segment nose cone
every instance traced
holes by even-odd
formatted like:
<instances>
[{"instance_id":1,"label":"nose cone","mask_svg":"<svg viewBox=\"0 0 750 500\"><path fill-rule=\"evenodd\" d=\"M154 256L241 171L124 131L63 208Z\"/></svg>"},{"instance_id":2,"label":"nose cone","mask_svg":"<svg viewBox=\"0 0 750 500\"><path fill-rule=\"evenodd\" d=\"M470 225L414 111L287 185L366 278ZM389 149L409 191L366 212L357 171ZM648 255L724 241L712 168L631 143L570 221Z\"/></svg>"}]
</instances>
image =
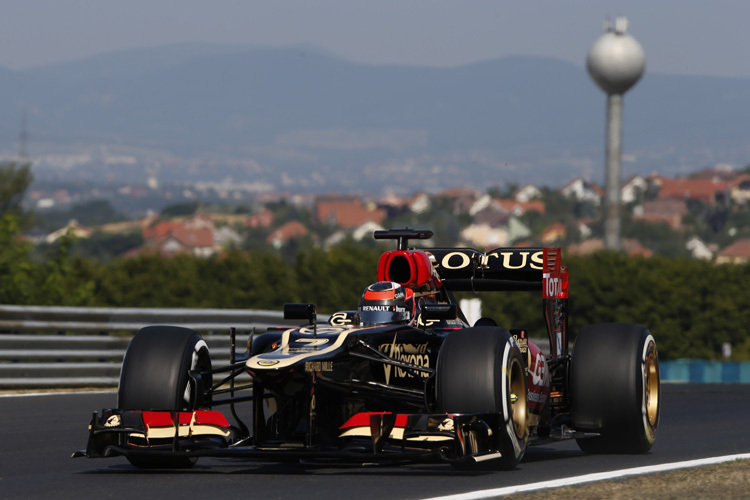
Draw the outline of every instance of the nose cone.
<instances>
[{"instance_id":1,"label":"nose cone","mask_svg":"<svg viewBox=\"0 0 750 500\"><path fill-rule=\"evenodd\" d=\"M607 94L623 94L636 84L643 74L645 69L645 53L640 43L628 34L610 31L603 34L592 46L587 57L587 68L590 75L599 87Z\"/></svg>"}]
</instances>

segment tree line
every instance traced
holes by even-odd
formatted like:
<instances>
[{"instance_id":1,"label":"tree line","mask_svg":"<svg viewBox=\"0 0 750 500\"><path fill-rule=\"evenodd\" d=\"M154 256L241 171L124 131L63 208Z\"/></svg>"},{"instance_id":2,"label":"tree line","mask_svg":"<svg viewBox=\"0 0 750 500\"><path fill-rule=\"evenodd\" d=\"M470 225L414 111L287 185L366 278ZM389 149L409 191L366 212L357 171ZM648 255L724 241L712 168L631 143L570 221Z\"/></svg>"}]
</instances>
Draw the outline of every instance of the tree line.
<instances>
[{"instance_id":1,"label":"tree line","mask_svg":"<svg viewBox=\"0 0 750 500\"><path fill-rule=\"evenodd\" d=\"M12 216L5 214L0 225L0 303L7 304L141 307L263 309L278 310L287 302L312 302L322 314L355 308L365 287L376 279L376 262L383 248L371 248L349 243L326 250L312 247L299 249L291 262L271 251L232 251L205 259L187 255L165 258L155 254L103 262L72 255L62 246L44 260L32 260L30 247L12 236ZM615 252L602 252L589 256L564 258L570 272L569 329L572 338L583 325L604 322L634 322L646 325L656 337L662 359L689 358L720 359L724 341L733 345L733 359L750 359L750 337L747 327L750 322L750 265L714 265L708 262L684 259L650 258L631 258ZM494 318L500 325L510 328L527 328L533 336L545 336L541 292L483 292L477 296L482 300L483 315ZM464 293L457 298L473 295Z\"/></svg>"}]
</instances>

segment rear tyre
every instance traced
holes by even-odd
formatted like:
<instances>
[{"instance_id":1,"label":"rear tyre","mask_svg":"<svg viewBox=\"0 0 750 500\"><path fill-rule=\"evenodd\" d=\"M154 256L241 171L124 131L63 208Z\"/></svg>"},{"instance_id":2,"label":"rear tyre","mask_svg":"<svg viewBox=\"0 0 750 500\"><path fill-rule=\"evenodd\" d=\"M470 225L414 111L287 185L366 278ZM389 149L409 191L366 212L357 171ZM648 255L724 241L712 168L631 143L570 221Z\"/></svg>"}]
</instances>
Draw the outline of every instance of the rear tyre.
<instances>
[{"instance_id":1,"label":"rear tyre","mask_svg":"<svg viewBox=\"0 0 750 500\"><path fill-rule=\"evenodd\" d=\"M190 329L171 326L152 326L141 329L131 340L124 357L118 390L118 407L122 409L138 410L187 411L196 410L201 404L191 385L189 372L193 370L205 372L204 385L209 387L212 381L210 376L211 364L208 346L198 333ZM195 458L166 456L168 457L128 457L129 462L137 467L148 468L191 468L196 462Z\"/></svg>"},{"instance_id":2,"label":"rear tyre","mask_svg":"<svg viewBox=\"0 0 750 500\"><path fill-rule=\"evenodd\" d=\"M515 467L524 455L528 438L527 383L522 356L518 345L506 329L494 327L476 327L456 331L446 338L439 352L436 371L436 399L438 411L442 413L482 413L501 414L501 425L491 431L495 439L493 448L500 451L502 457L495 462L500 468L509 469ZM481 450L467 449L467 454Z\"/></svg>"},{"instance_id":3,"label":"rear tyre","mask_svg":"<svg viewBox=\"0 0 750 500\"><path fill-rule=\"evenodd\" d=\"M660 415L660 389L658 357L654 338L644 326L635 324L613 323L585 326L576 338L572 359L570 377L571 409L575 430L600 433L599 437L577 439L578 446L586 453L644 453L650 450L657 431Z\"/></svg>"}]
</instances>

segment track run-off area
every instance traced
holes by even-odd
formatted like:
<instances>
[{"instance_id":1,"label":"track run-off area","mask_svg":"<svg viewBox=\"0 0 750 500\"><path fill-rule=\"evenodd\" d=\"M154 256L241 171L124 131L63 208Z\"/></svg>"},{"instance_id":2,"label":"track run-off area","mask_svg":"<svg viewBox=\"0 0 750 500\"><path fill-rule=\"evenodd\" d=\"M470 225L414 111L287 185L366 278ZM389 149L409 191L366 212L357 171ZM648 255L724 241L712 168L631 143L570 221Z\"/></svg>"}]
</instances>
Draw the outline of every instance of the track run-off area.
<instances>
[{"instance_id":1,"label":"track run-off area","mask_svg":"<svg viewBox=\"0 0 750 500\"><path fill-rule=\"evenodd\" d=\"M457 499L488 498L521 492L711 464L725 459L750 458L750 435L746 431L750 418L750 384L662 384L662 414L656 441L650 453L643 455L588 455L581 452L573 441L529 448L523 461L512 471L473 470L460 471L442 463L364 466L359 464L280 463L232 459L201 459L193 469L182 471L135 469L124 458L102 459L69 458L73 451L85 448L92 412L116 405L115 392L58 393L33 395L9 394L0 396L0 425L2 429L2 445L0 449L0 497L4 499L67 498L118 496L149 498L176 496L231 498L354 498L358 500L392 498L417 499L448 497ZM239 407L239 414L250 409Z\"/></svg>"}]
</instances>

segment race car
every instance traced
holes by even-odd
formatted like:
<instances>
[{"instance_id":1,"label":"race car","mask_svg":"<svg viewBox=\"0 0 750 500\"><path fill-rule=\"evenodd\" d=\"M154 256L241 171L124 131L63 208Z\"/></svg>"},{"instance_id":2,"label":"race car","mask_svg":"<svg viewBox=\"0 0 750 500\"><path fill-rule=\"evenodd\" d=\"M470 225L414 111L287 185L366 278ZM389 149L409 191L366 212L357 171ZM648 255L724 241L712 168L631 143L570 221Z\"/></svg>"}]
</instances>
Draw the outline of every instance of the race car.
<instances>
[{"instance_id":1,"label":"race car","mask_svg":"<svg viewBox=\"0 0 750 500\"><path fill-rule=\"evenodd\" d=\"M253 336L246 353L235 353L235 329L230 330L231 361L227 366L213 367L206 342L194 330L173 326L150 326L138 331L128 346L121 369L117 408L94 413L86 450L73 456L100 457L125 456L134 466L146 468L180 468L192 466L201 456L381 463L440 460L461 468L482 465L512 470L522 459L527 446L574 438L584 453L646 453L652 446L660 420L659 365L655 339L644 325L626 323L586 325L577 335L572 355L568 353L567 325L568 277L559 248L499 248L485 253L471 248L415 248L409 242L431 239L430 230L396 229L374 232L376 240L396 240L398 249L384 252L377 263L377 281L366 288L356 309L339 311L319 323L314 304L285 304L284 317L305 323L296 327L277 327ZM469 325L454 292L517 291L538 291L550 349L544 354L523 326L502 327L486 316Z\"/></svg>"}]
</instances>

